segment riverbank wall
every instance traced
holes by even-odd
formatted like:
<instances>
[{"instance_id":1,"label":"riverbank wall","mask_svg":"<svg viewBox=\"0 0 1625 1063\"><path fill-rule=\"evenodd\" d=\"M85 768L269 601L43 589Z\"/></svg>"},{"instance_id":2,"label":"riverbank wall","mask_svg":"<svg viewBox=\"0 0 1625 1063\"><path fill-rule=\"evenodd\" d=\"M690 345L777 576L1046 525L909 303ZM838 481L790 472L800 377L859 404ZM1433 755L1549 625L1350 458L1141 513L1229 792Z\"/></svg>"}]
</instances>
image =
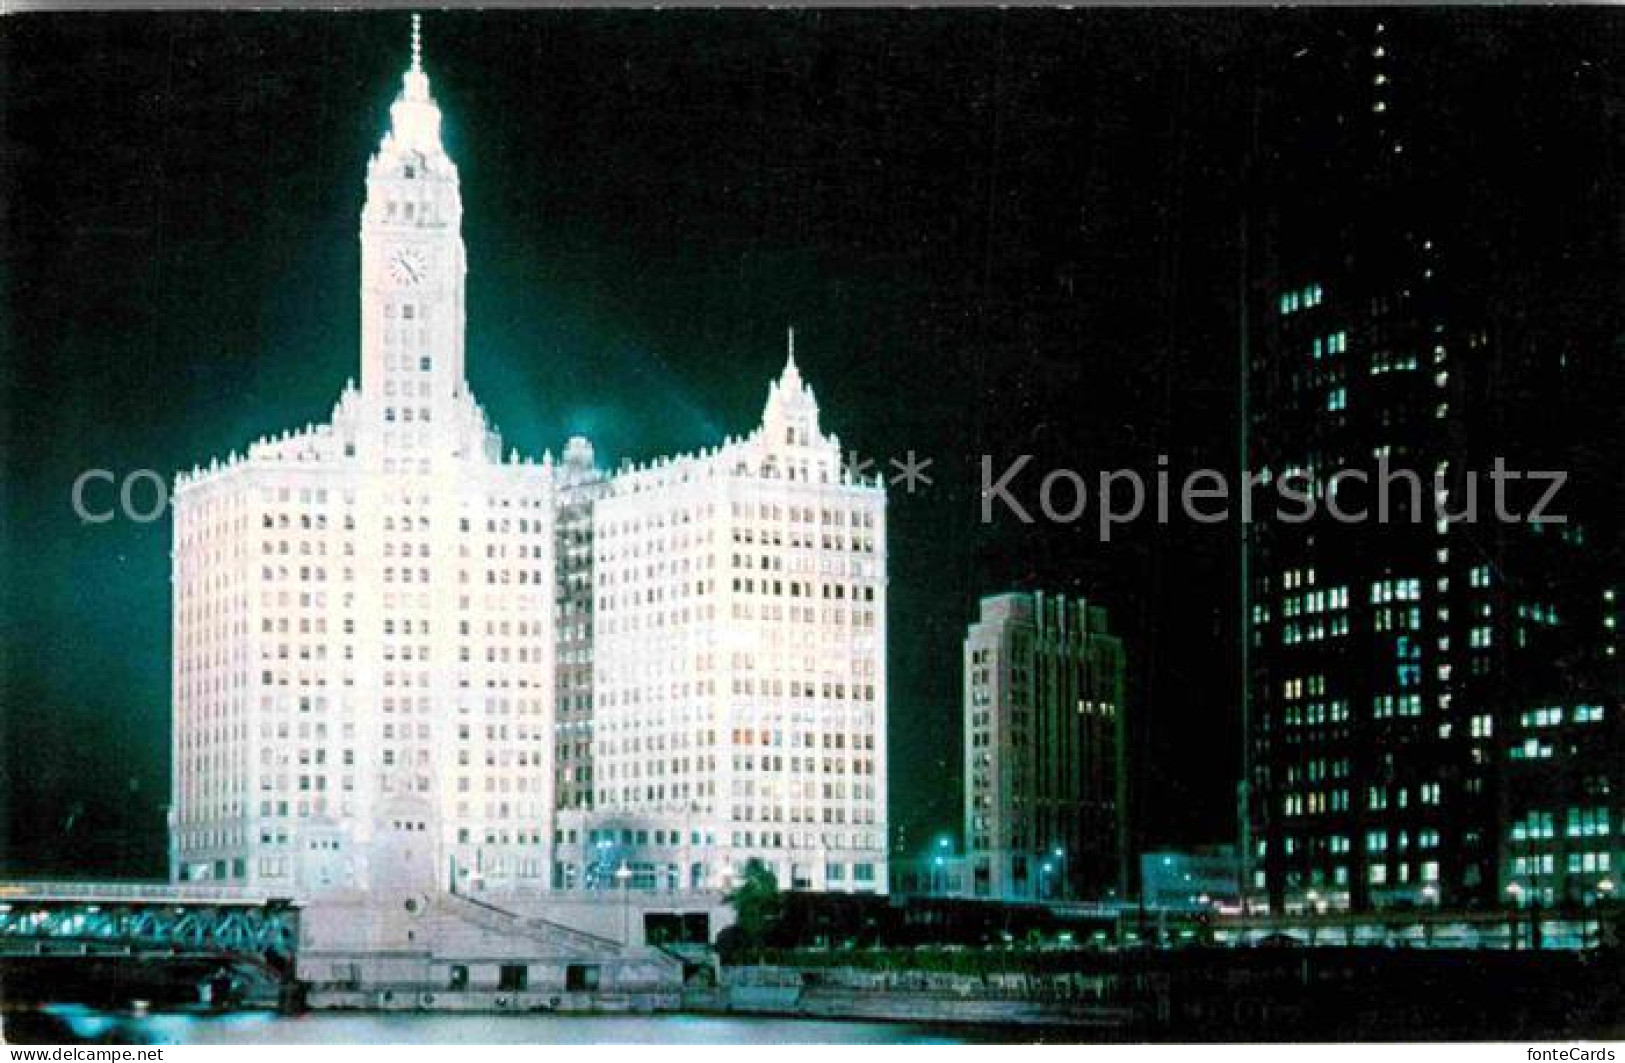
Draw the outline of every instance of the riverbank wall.
<instances>
[{"instance_id":1,"label":"riverbank wall","mask_svg":"<svg viewBox=\"0 0 1625 1063\"><path fill-rule=\"evenodd\" d=\"M1050 969L975 973L843 967L829 963L725 967L717 986L684 990L684 1008L703 1012L950 1023L1051 1026L1081 1040L1202 1041L1483 1040L1617 1038L1625 1034L1625 964L1617 951L1584 953L1428 951L1393 949L1203 949L1178 952L1078 955L1065 970L1059 957L1049 957Z\"/></svg>"}]
</instances>

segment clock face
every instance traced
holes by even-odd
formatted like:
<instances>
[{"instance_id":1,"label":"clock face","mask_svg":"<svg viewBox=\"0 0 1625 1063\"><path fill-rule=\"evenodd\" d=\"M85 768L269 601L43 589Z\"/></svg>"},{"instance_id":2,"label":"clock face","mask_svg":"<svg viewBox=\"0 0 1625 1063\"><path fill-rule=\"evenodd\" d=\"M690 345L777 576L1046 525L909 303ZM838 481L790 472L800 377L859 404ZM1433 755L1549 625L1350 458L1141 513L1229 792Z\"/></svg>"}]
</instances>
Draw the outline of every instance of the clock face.
<instances>
[{"instance_id":1,"label":"clock face","mask_svg":"<svg viewBox=\"0 0 1625 1063\"><path fill-rule=\"evenodd\" d=\"M388 262L391 277L398 285L415 285L424 280L427 274L427 261L422 252L414 248L400 248L391 254Z\"/></svg>"}]
</instances>

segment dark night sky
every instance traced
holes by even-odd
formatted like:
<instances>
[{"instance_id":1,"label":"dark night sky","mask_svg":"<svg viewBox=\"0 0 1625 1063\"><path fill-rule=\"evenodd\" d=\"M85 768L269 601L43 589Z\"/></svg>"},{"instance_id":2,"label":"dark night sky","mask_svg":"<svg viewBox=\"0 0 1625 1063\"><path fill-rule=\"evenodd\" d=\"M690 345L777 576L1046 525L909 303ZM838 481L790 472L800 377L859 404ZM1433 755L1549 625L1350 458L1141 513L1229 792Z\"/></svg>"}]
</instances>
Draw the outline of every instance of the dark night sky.
<instances>
[{"instance_id":1,"label":"dark night sky","mask_svg":"<svg viewBox=\"0 0 1625 1063\"><path fill-rule=\"evenodd\" d=\"M1103 545L1088 522L1068 528L978 524L975 455L1032 453L1079 469L1229 466L1233 454L1237 236L1252 109L1293 105L1276 73L1316 34L1363 26L1359 14L1246 11L433 14L425 20L425 57L464 186L470 383L510 442L532 454L586 431L611 462L701 446L753 427L790 323L829 428L866 456L931 456L936 483L920 495L892 494L892 818L912 844L959 821L959 641L979 595L1014 586L1083 592L1107 604L1130 649L1146 839L1213 840L1230 835L1237 760L1234 527L1143 524ZM346 378L358 374L358 221L365 170L407 57L404 15L14 16L0 21L0 217L5 225L0 313L0 451L4 456L0 589L1 866L10 871L159 874L168 779L168 523L80 525L70 508L70 485L87 468L172 472L284 428L324 419ZM1533 13L1479 11L1430 15L1460 101L1445 108L1453 124L1494 135L1498 77L1533 32ZM1565 92L1618 91L1619 17L1568 12L1561 27L1590 58L1567 57L1549 20L1539 32L1541 61L1590 74L1547 82L1524 127L1564 136ZM1540 141L1504 145L1497 166L1542 161Z\"/></svg>"}]
</instances>

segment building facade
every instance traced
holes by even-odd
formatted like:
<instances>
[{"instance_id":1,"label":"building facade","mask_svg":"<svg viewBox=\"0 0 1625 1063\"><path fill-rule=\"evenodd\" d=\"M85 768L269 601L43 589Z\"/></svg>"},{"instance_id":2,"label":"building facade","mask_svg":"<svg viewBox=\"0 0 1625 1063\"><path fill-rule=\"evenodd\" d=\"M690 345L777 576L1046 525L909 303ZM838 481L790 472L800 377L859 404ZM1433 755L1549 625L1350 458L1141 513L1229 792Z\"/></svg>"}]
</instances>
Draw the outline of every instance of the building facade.
<instances>
[{"instance_id":1,"label":"building facade","mask_svg":"<svg viewBox=\"0 0 1625 1063\"><path fill-rule=\"evenodd\" d=\"M344 389L330 422L255 442L246 453L179 476L174 490L174 608L172 876L181 881L214 880L296 890L389 885L542 884L550 861L553 797L553 471L550 464L503 457L501 440L470 393L464 375L464 255L458 173L439 136L440 115L415 49L387 132L369 164L361 223L361 384Z\"/></svg>"},{"instance_id":2,"label":"building facade","mask_svg":"<svg viewBox=\"0 0 1625 1063\"><path fill-rule=\"evenodd\" d=\"M964 898L969 895L966 857L951 853L941 855L933 854L903 856L893 853L890 865L890 893L893 898L936 897Z\"/></svg>"},{"instance_id":3,"label":"building facade","mask_svg":"<svg viewBox=\"0 0 1625 1063\"><path fill-rule=\"evenodd\" d=\"M470 392L464 372L464 253L458 173L440 141L440 120L414 39L413 58L367 178L361 222L361 377L344 390L329 422L258 441L244 454L180 475L175 486L172 877L313 891L392 886L470 890L725 888L749 860L765 861L787 888L886 891L886 501L881 479L849 474L838 439L820 430L818 405L791 354L754 432L701 452L606 473L585 438L570 439L560 463L509 455Z\"/></svg>"},{"instance_id":4,"label":"building facade","mask_svg":"<svg viewBox=\"0 0 1625 1063\"><path fill-rule=\"evenodd\" d=\"M609 489L608 475L597 466L592 444L583 437L573 437L566 445L561 461L555 468L555 559L557 567L555 697L556 808L563 811L592 809L593 798L593 605L595 596L593 530L593 504Z\"/></svg>"},{"instance_id":5,"label":"building facade","mask_svg":"<svg viewBox=\"0 0 1625 1063\"><path fill-rule=\"evenodd\" d=\"M611 888L623 867L633 889L725 888L749 860L765 862L783 887L881 893L886 890L886 498L880 480L850 474L837 438L821 431L817 401L794 360L793 340L781 379L772 384L759 428L722 446L616 472L592 503L592 790L589 802L561 813L554 883L559 888Z\"/></svg>"},{"instance_id":6,"label":"building facade","mask_svg":"<svg viewBox=\"0 0 1625 1063\"><path fill-rule=\"evenodd\" d=\"M1233 845L1213 845L1184 850L1158 850L1140 854L1140 894L1144 908L1168 911L1239 911L1241 906L1241 880L1239 855Z\"/></svg>"},{"instance_id":7,"label":"building facade","mask_svg":"<svg viewBox=\"0 0 1625 1063\"><path fill-rule=\"evenodd\" d=\"M985 598L964 642L964 706L966 882L970 896L1007 900L1105 899L1126 886L1125 658L1121 641L1109 631L1106 609L1083 600L1047 594L1013 592Z\"/></svg>"},{"instance_id":8,"label":"building facade","mask_svg":"<svg viewBox=\"0 0 1625 1063\"><path fill-rule=\"evenodd\" d=\"M1621 736L1612 500L1589 506L1583 472L1593 397L1604 393L1613 340L1605 317L1549 297L1563 268L1540 260L1539 242L1485 219L1489 208L1462 194L1476 179L1454 168L1473 153L1438 141L1449 120L1421 113L1446 98L1420 64L1427 38L1377 22L1331 40L1301 41L1324 85L1262 121L1285 128L1277 143L1304 144L1304 127L1338 131L1310 141L1315 158L1279 165L1260 192L1248 289L1251 311L1243 354L1247 469L1269 483L1290 479L1321 505L1312 521L1261 520L1248 528L1245 605L1248 717L1243 854L1253 903L1276 910L1588 903L1617 876L1625 748ZM1529 515L1541 490L1491 481L1497 463L1508 470L1559 469L1575 475L1551 523L1499 515ZM1583 239L1563 251L1580 264ZM1341 91L1327 70L1352 75Z\"/></svg>"}]
</instances>

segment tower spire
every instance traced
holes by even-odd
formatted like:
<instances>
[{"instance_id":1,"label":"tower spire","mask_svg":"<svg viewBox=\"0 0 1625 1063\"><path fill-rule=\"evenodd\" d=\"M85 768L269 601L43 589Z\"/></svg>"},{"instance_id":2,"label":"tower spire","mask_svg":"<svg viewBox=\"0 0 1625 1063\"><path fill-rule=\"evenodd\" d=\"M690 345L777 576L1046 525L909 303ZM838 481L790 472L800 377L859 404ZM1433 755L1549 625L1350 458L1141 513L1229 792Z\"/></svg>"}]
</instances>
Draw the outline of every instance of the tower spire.
<instances>
[{"instance_id":1,"label":"tower spire","mask_svg":"<svg viewBox=\"0 0 1625 1063\"><path fill-rule=\"evenodd\" d=\"M411 53L410 64L402 79L402 91L391 111L394 133L408 146L423 150L433 147L438 151L438 136L440 116L432 98L428 78L422 67L421 15L414 13L411 17Z\"/></svg>"},{"instance_id":2,"label":"tower spire","mask_svg":"<svg viewBox=\"0 0 1625 1063\"><path fill-rule=\"evenodd\" d=\"M796 367L795 356L795 330L793 326L787 327L787 358L786 369L792 369Z\"/></svg>"}]
</instances>

